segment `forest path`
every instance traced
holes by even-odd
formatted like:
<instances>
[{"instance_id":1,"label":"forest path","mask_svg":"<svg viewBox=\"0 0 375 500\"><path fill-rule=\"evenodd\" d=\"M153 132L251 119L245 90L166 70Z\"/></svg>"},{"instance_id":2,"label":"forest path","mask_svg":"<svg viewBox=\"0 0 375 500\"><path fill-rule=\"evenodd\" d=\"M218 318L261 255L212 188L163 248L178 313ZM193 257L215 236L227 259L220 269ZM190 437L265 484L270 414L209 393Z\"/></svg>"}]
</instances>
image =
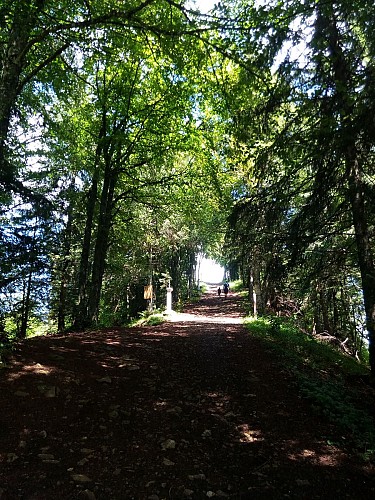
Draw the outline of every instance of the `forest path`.
<instances>
[{"instance_id":1,"label":"forest path","mask_svg":"<svg viewBox=\"0 0 375 500\"><path fill-rule=\"evenodd\" d=\"M227 299L215 296L216 286L197 303L186 307L184 314L171 315L171 321L158 326L137 328L120 328L51 337L35 338L19 346L7 369L0 372L0 500L84 499L93 500L214 498L251 499L365 499L375 497L375 483L371 472L337 446L328 444L328 437L335 437L335 429L314 416L308 403L300 399L290 376L272 357L260 341L251 337L242 324L241 298L232 292Z\"/></svg>"}]
</instances>

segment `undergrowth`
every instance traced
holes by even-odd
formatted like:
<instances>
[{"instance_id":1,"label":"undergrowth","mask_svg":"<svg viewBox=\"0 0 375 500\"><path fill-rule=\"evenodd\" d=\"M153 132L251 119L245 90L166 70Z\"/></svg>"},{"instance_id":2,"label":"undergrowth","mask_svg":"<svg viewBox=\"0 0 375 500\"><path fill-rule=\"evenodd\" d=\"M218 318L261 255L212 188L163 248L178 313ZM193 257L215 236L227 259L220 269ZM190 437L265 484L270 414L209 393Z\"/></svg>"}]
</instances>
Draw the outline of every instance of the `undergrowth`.
<instances>
[{"instance_id":1,"label":"undergrowth","mask_svg":"<svg viewBox=\"0 0 375 500\"><path fill-rule=\"evenodd\" d=\"M0 341L0 369L6 367L8 358L9 357L11 356L13 349L13 341L5 338L1 340Z\"/></svg>"},{"instance_id":2,"label":"undergrowth","mask_svg":"<svg viewBox=\"0 0 375 500\"><path fill-rule=\"evenodd\" d=\"M154 310L152 311L144 311L140 313L139 312L140 317L139 319L134 322L133 322L131 326L155 326L161 324L165 321L165 317L161 311L159 310Z\"/></svg>"},{"instance_id":3,"label":"undergrowth","mask_svg":"<svg viewBox=\"0 0 375 500\"><path fill-rule=\"evenodd\" d=\"M370 378L370 372L367 366L346 355L329 345L320 342L296 328L290 320L274 317L257 318L247 318L245 322L252 335L261 338L294 377L302 395L310 400L313 408L317 413L324 416L333 423L345 440L358 450L364 459L375 459L375 425L370 403L363 395L359 389L351 380L365 380Z\"/></svg>"}]
</instances>

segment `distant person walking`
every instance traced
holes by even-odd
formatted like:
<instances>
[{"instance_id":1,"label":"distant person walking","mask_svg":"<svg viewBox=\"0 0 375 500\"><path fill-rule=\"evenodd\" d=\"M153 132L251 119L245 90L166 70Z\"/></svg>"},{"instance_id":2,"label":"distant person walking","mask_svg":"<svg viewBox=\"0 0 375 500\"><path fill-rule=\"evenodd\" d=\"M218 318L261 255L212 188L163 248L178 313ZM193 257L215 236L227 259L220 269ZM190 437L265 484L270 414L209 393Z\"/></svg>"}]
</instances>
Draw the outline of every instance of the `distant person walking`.
<instances>
[{"instance_id":1,"label":"distant person walking","mask_svg":"<svg viewBox=\"0 0 375 500\"><path fill-rule=\"evenodd\" d=\"M221 294L221 287L218 287L217 292L217 293L220 298Z\"/></svg>"},{"instance_id":2,"label":"distant person walking","mask_svg":"<svg viewBox=\"0 0 375 500\"><path fill-rule=\"evenodd\" d=\"M229 291L229 285L226 281L223 285L223 290L225 298L226 298Z\"/></svg>"}]
</instances>

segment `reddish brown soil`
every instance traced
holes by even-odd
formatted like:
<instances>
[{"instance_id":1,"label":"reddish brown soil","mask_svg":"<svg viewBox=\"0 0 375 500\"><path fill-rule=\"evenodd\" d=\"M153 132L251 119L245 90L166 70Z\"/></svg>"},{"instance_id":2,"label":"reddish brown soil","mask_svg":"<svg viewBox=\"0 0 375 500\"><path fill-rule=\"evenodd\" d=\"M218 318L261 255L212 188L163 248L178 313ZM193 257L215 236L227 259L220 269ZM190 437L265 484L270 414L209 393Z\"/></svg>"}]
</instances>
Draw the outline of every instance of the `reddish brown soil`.
<instances>
[{"instance_id":1,"label":"reddish brown soil","mask_svg":"<svg viewBox=\"0 0 375 500\"><path fill-rule=\"evenodd\" d=\"M229 320L241 316L240 299L233 293L226 299L207 294L199 304L189 306L186 311L196 317L154 327L116 328L85 333L32 339L19 346L8 367L0 371L0 500L19 499L31 500L86 499L91 500L215 498L250 499L375 499L374 471L339 447L327 444L338 435L334 428L314 415L308 403L300 398L292 379L255 338L247 334L243 326Z\"/></svg>"}]
</instances>

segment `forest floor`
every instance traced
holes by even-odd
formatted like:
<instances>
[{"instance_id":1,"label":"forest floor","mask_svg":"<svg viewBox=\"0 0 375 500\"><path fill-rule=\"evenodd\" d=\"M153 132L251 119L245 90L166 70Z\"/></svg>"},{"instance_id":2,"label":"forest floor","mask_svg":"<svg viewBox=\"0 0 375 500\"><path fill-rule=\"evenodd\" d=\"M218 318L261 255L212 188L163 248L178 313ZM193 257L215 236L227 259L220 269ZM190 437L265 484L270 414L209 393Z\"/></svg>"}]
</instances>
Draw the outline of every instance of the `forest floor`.
<instances>
[{"instance_id":1,"label":"forest floor","mask_svg":"<svg viewBox=\"0 0 375 500\"><path fill-rule=\"evenodd\" d=\"M47 500L85 499L89 500L230 498L235 499L375 499L375 472L373 467L333 442L340 437L336 429L314 413L308 402L299 396L292 376L264 347L260 340L252 337L242 324L241 297L231 292L227 299L216 296L212 288L198 303L187 306L183 314L172 315L171 321L161 325L130 328L114 328L84 333L34 338L18 345L6 368L0 371L0 500Z\"/></svg>"}]
</instances>

